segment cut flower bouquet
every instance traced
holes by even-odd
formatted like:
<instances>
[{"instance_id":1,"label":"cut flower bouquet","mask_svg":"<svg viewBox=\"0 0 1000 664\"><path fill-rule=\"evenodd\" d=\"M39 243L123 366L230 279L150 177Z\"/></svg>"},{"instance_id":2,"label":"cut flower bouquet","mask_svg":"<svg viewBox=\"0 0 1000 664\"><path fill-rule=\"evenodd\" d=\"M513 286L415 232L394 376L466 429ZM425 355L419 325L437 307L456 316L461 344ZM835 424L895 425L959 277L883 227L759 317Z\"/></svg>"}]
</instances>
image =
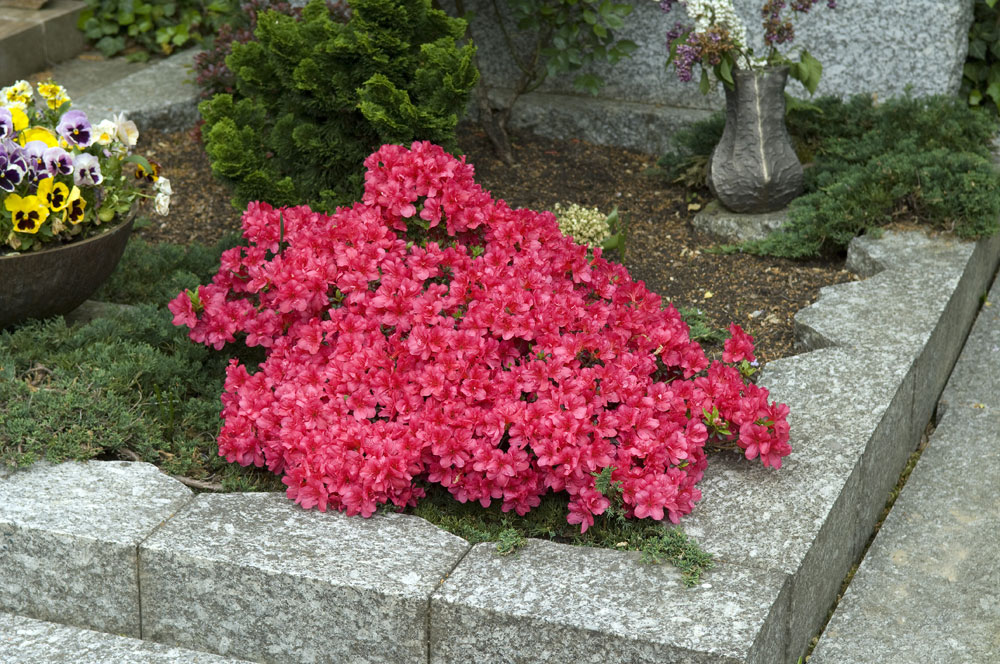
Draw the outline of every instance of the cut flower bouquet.
<instances>
[{"instance_id":1,"label":"cut flower bouquet","mask_svg":"<svg viewBox=\"0 0 1000 664\"><path fill-rule=\"evenodd\" d=\"M0 250L20 252L38 250L49 244L70 242L94 234L96 228L130 211L138 197L153 197L158 214L167 215L171 191L169 180L160 176L158 165L133 152L139 135L136 125L121 114L92 125L85 112L71 109L71 101L62 86L50 81L38 84L37 91L25 80L0 89Z\"/></svg>"},{"instance_id":2,"label":"cut flower bouquet","mask_svg":"<svg viewBox=\"0 0 1000 664\"><path fill-rule=\"evenodd\" d=\"M767 54L761 56L750 46L746 27L735 11L732 0L655 0L664 12L670 12L674 5L684 5L694 25L686 25L680 22L667 32L668 67L673 63L679 80L687 82L693 79L693 68L696 64L701 66L700 90L706 94L712 86L708 73L711 69L716 78L728 86L734 85L732 73L735 69L749 70L772 66L789 66L789 76L801 82L811 94L816 91L822 72L822 64L802 48L797 62L779 50L778 46L792 42L795 35L793 22L782 11L789 5L793 13L806 14L816 4L823 1L831 9L836 9L836 0L766 0L760 10Z\"/></svg>"}]
</instances>

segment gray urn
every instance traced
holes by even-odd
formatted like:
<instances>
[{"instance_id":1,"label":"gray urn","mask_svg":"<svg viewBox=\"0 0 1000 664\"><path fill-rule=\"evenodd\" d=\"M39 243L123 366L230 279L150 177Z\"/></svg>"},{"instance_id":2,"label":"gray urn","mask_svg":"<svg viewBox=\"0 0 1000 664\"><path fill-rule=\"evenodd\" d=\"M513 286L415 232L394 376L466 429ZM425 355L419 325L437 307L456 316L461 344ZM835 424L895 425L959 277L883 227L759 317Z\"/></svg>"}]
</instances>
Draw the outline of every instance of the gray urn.
<instances>
[{"instance_id":1,"label":"gray urn","mask_svg":"<svg viewBox=\"0 0 1000 664\"><path fill-rule=\"evenodd\" d=\"M761 213L779 210L800 194L803 188L803 169L796 155L786 128L784 90L789 67L774 67L761 70L736 70L732 72L735 84L733 89L726 88L726 121L722 138L713 151L708 168L708 187L724 207L734 212Z\"/></svg>"}]
</instances>

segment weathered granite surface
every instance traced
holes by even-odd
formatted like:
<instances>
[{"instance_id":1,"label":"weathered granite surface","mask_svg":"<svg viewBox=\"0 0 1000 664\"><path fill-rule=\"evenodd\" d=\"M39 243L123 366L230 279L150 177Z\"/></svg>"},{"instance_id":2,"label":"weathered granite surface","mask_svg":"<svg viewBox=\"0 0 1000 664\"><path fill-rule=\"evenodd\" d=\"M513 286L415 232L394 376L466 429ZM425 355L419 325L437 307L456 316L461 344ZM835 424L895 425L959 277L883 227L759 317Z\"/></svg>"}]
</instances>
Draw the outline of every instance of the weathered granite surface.
<instances>
[{"instance_id":1,"label":"weathered granite surface","mask_svg":"<svg viewBox=\"0 0 1000 664\"><path fill-rule=\"evenodd\" d=\"M692 226L697 230L708 234L727 242L744 242L763 239L772 232L780 229L788 220L787 208L773 212L763 213L738 213L725 209L714 199L701 211L696 214L692 220Z\"/></svg>"},{"instance_id":2,"label":"weathered granite surface","mask_svg":"<svg viewBox=\"0 0 1000 664\"><path fill-rule=\"evenodd\" d=\"M996 661L1000 656L1000 560L996 553L1000 545L1000 435L997 424L1000 413L1000 306L1000 281L981 311L941 400L949 405L821 638L810 661L819 664L845 664L863 661L922 663Z\"/></svg>"},{"instance_id":3,"label":"weathered granite surface","mask_svg":"<svg viewBox=\"0 0 1000 664\"><path fill-rule=\"evenodd\" d=\"M431 664L490 664L527 662L603 664L611 660L639 664L667 662L780 662L786 645L783 626L789 615L781 592L788 579L783 574L720 563L699 587L684 588L678 571L670 566L642 564L637 554L531 540L513 555L501 557L490 543L474 546L431 599Z\"/></svg>"},{"instance_id":4,"label":"weathered granite surface","mask_svg":"<svg viewBox=\"0 0 1000 664\"><path fill-rule=\"evenodd\" d=\"M67 463L56 465L40 463L0 479L0 610L52 621L119 634L139 637L139 589L136 575L137 547L154 529L191 499L191 491L150 464L121 462Z\"/></svg>"},{"instance_id":5,"label":"weathered granite surface","mask_svg":"<svg viewBox=\"0 0 1000 664\"><path fill-rule=\"evenodd\" d=\"M166 646L136 639L52 623L0 612L0 662L22 664L236 664L246 661L225 658L210 654Z\"/></svg>"},{"instance_id":6,"label":"weathered granite surface","mask_svg":"<svg viewBox=\"0 0 1000 664\"><path fill-rule=\"evenodd\" d=\"M196 107L200 100L198 88L194 85L191 70L198 49L186 49L159 62L137 70L112 83L104 85L89 93L73 99L73 108L84 111L95 122L122 112L142 130L151 129L170 131L190 129L200 117Z\"/></svg>"},{"instance_id":7,"label":"weathered granite surface","mask_svg":"<svg viewBox=\"0 0 1000 664\"><path fill-rule=\"evenodd\" d=\"M817 95L873 94L882 99L910 92L916 96L957 92L967 51L967 35L972 19L973 0L911 0L903 4L876 0L850 0L831 12L820 2L809 15L797 18L795 46L805 47L825 66ZM678 8L669 14L662 14L657 3L646 0L625 0L635 8L616 35L633 40L638 47L631 57L612 65L597 63L590 69L608 83L595 98L572 87L573 74L548 80L537 92L554 97L528 95L519 101L511 121L516 126L527 126L544 135L581 138L602 144L616 144L658 155L669 148L674 118L690 120L723 107L723 97L718 88L706 98L699 93L697 83L681 84L672 70L666 70L666 32L679 20L686 21L685 12ZM474 12L470 32L478 47L482 81L501 98L508 99L520 72L511 57L492 3L485 0L466 0L465 7ZM736 0L735 7L748 27L750 45L763 50L759 0ZM578 108L593 107L616 113L602 124L594 113L577 113L580 122L574 123L564 107L571 104ZM527 42L508 18L506 22L519 54L527 52ZM788 91L798 96L808 96L798 83L792 83Z\"/></svg>"},{"instance_id":8,"label":"weathered granite surface","mask_svg":"<svg viewBox=\"0 0 1000 664\"><path fill-rule=\"evenodd\" d=\"M143 637L155 641L263 662L366 663L416 662L426 657L428 630L428 597L468 550L468 543L418 518L394 514L363 519L332 512L306 511L280 494L202 494L142 545L140 555Z\"/></svg>"}]
</instances>

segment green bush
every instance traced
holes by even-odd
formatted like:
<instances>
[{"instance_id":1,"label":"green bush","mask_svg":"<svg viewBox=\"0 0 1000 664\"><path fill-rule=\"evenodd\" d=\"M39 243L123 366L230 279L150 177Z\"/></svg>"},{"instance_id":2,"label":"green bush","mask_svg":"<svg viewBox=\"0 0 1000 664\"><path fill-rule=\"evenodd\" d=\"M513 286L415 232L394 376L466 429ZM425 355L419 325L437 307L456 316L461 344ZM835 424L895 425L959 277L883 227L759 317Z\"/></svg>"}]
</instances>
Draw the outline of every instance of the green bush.
<instances>
[{"instance_id":1,"label":"green bush","mask_svg":"<svg viewBox=\"0 0 1000 664\"><path fill-rule=\"evenodd\" d=\"M835 98L816 99L814 110L799 109L788 113L787 123L798 153L815 157L805 174L805 193L789 205L789 224L764 240L740 245L740 250L789 258L804 258L843 250L852 238L863 233L872 233L893 220L902 220L953 231L960 237L972 239L1000 231L1000 176L992 163L990 145L997 128L996 121L985 114L973 112L961 99L943 96L924 98L900 97L875 105L871 97L859 95L845 102ZM684 138L687 150L669 156L660 162L667 168L681 169L698 159L706 159L724 127L717 116L692 128L701 138Z\"/></svg>"},{"instance_id":2,"label":"green bush","mask_svg":"<svg viewBox=\"0 0 1000 664\"><path fill-rule=\"evenodd\" d=\"M132 59L144 60L151 53L170 54L174 49L199 44L212 35L238 11L238 2L234 0L168 0L86 0L87 6L78 19L78 26L99 51L108 58L134 46L144 49L130 55Z\"/></svg>"},{"instance_id":3,"label":"green bush","mask_svg":"<svg viewBox=\"0 0 1000 664\"><path fill-rule=\"evenodd\" d=\"M969 32L968 55L963 70L962 92L971 106L986 109L995 115L1000 111L1000 7L997 6L998 0L975 0L974 11L974 20Z\"/></svg>"},{"instance_id":4,"label":"green bush","mask_svg":"<svg viewBox=\"0 0 1000 664\"><path fill-rule=\"evenodd\" d=\"M236 76L237 96L217 95L199 106L206 123L203 134L214 174L233 188L235 207L259 199L280 206L307 203L315 209L327 211L356 200L362 191L362 160L382 144L428 140L452 148L455 141L455 127L479 74L473 64L474 46L455 44L465 32L465 22L431 8L429 0L355 0L351 5L351 19L345 24L335 21L323 0L311 0L300 21L271 11L260 15L254 41L235 45L226 63Z\"/></svg>"}]
</instances>

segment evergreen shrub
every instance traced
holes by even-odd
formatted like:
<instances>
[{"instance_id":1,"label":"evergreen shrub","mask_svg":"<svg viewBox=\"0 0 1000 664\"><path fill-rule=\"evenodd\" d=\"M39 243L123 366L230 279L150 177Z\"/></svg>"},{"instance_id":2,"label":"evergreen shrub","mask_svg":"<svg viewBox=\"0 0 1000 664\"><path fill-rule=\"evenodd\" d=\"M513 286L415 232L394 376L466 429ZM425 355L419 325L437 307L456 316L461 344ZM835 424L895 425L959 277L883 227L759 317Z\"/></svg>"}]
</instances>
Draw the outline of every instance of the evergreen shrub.
<instances>
[{"instance_id":1,"label":"evergreen shrub","mask_svg":"<svg viewBox=\"0 0 1000 664\"><path fill-rule=\"evenodd\" d=\"M214 174L233 188L235 206L241 208L254 199L277 205L309 204L312 208L330 211L361 196L364 158L382 144L427 140L454 146L456 125L479 74L473 63L474 45L457 46L467 24L431 7L429 0L356 0L350 4L351 19L343 24L322 0L313 0L304 8L301 20L269 10L259 15L254 41L235 45L226 62L235 75L237 95L219 94L199 106L206 124L202 131Z\"/></svg>"}]
</instances>

